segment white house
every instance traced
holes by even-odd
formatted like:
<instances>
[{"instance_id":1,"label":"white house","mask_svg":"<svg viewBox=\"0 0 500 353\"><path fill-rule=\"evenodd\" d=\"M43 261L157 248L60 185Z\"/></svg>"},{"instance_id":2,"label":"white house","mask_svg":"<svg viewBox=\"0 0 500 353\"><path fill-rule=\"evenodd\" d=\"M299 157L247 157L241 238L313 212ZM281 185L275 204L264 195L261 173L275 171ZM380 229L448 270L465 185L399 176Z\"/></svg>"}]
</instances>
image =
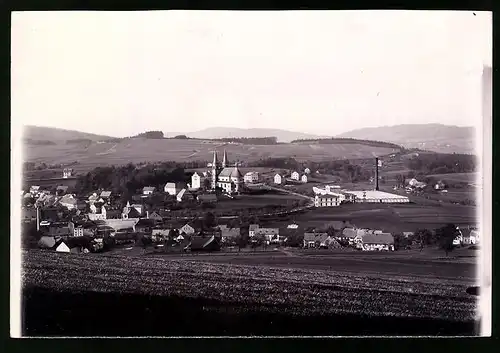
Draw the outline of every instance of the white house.
<instances>
[{"instance_id":1,"label":"white house","mask_svg":"<svg viewBox=\"0 0 500 353\"><path fill-rule=\"evenodd\" d=\"M105 206L102 206L99 214L97 208L93 203L90 207L91 212L88 215L89 220L93 220L91 221L98 220L106 220L107 218L106 210Z\"/></svg>"},{"instance_id":2,"label":"white house","mask_svg":"<svg viewBox=\"0 0 500 353\"><path fill-rule=\"evenodd\" d=\"M184 226L179 229L179 233L181 234L183 233L189 235L191 235L195 233L195 229L188 223L184 225Z\"/></svg>"},{"instance_id":3,"label":"white house","mask_svg":"<svg viewBox=\"0 0 500 353\"><path fill-rule=\"evenodd\" d=\"M250 171L252 172L247 172L244 176L244 183L257 183L259 180L259 174L258 172Z\"/></svg>"},{"instance_id":4,"label":"white house","mask_svg":"<svg viewBox=\"0 0 500 353\"><path fill-rule=\"evenodd\" d=\"M358 243L361 249L365 251L394 251L394 237L389 233L384 233L380 234L365 234L361 236L361 241Z\"/></svg>"},{"instance_id":5,"label":"white house","mask_svg":"<svg viewBox=\"0 0 500 353\"><path fill-rule=\"evenodd\" d=\"M70 178L72 177L72 173L74 171L70 168L64 168L63 171L63 178Z\"/></svg>"},{"instance_id":6,"label":"white house","mask_svg":"<svg viewBox=\"0 0 500 353\"><path fill-rule=\"evenodd\" d=\"M179 183L169 182L168 184L167 182L164 188L164 192L169 194L170 195L174 196L178 194L185 186L183 183Z\"/></svg>"},{"instance_id":7,"label":"white house","mask_svg":"<svg viewBox=\"0 0 500 353\"><path fill-rule=\"evenodd\" d=\"M70 253L70 248L63 242L61 242L59 246L56 249L57 252L61 252Z\"/></svg>"},{"instance_id":8,"label":"white house","mask_svg":"<svg viewBox=\"0 0 500 353\"><path fill-rule=\"evenodd\" d=\"M285 178L279 174L276 174L274 177L274 183L277 184L284 184L285 182Z\"/></svg>"},{"instance_id":9,"label":"white house","mask_svg":"<svg viewBox=\"0 0 500 353\"><path fill-rule=\"evenodd\" d=\"M64 207L65 207L69 210L76 208L77 201L74 197L74 196L70 194L66 194L59 200L59 204Z\"/></svg>"},{"instance_id":10,"label":"white house","mask_svg":"<svg viewBox=\"0 0 500 353\"><path fill-rule=\"evenodd\" d=\"M293 171L291 174L291 179L296 180L298 181L300 177L299 173L297 171Z\"/></svg>"},{"instance_id":11,"label":"white house","mask_svg":"<svg viewBox=\"0 0 500 353\"><path fill-rule=\"evenodd\" d=\"M195 172L192 176L191 179L191 188L194 189L199 189L203 187L205 180L206 179L208 175L207 172L205 172L201 175Z\"/></svg>"},{"instance_id":12,"label":"white house","mask_svg":"<svg viewBox=\"0 0 500 353\"><path fill-rule=\"evenodd\" d=\"M83 227L79 226L81 227L75 227L73 231L74 234L72 234L76 237L79 237L84 235L84 231Z\"/></svg>"},{"instance_id":13,"label":"white house","mask_svg":"<svg viewBox=\"0 0 500 353\"><path fill-rule=\"evenodd\" d=\"M156 188L151 186L147 186L143 188L143 195L150 195L154 193L152 192L154 192Z\"/></svg>"},{"instance_id":14,"label":"white house","mask_svg":"<svg viewBox=\"0 0 500 353\"><path fill-rule=\"evenodd\" d=\"M255 231L260 228L258 224L250 224L249 227L249 237L253 237L255 235Z\"/></svg>"},{"instance_id":15,"label":"white house","mask_svg":"<svg viewBox=\"0 0 500 353\"><path fill-rule=\"evenodd\" d=\"M341 202L339 198L340 197L338 197L334 195L326 194L324 195L316 195L315 198L315 207L328 207L339 206Z\"/></svg>"},{"instance_id":16,"label":"white house","mask_svg":"<svg viewBox=\"0 0 500 353\"><path fill-rule=\"evenodd\" d=\"M305 168L304 173L306 174L310 174L311 172L312 171L308 168Z\"/></svg>"},{"instance_id":17,"label":"white house","mask_svg":"<svg viewBox=\"0 0 500 353\"><path fill-rule=\"evenodd\" d=\"M301 180L303 183L307 183L308 182L308 178L306 174L305 174L301 176Z\"/></svg>"}]
</instances>

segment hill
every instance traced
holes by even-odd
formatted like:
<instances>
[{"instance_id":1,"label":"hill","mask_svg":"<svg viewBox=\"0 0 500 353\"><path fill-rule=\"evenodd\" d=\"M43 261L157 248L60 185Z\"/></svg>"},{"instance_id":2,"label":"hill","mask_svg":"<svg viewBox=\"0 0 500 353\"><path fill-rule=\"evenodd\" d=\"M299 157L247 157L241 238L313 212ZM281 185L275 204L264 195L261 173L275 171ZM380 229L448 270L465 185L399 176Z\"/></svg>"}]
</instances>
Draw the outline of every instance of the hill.
<instances>
[{"instance_id":1,"label":"hill","mask_svg":"<svg viewBox=\"0 0 500 353\"><path fill-rule=\"evenodd\" d=\"M85 141L83 140L98 141L111 139L114 137L100 135L72 130L68 130L56 128L27 125L28 126L24 126L23 137L26 141L30 141L32 145L33 144L37 144L36 141L65 142L71 140L78 140Z\"/></svg>"},{"instance_id":2,"label":"hill","mask_svg":"<svg viewBox=\"0 0 500 353\"><path fill-rule=\"evenodd\" d=\"M183 133L187 136L192 138L207 139L213 139L237 137L239 138L262 137L269 137L273 136L277 138L278 142L289 142L300 139L315 139L329 136L322 136L300 132L296 132L279 129L253 128L248 129L224 127L215 127L189 133ZM169 137L181 134L179 133L169 133Z\"/></svg>"},{"instance_id":3,"label":"hill","mask_svg":"<svg viewBox=\"0 0 500 353\"><path fill-rule=\"evenodd\" d=\"M64 164L79 161L78 165L72 166L77 171L87 171L97 166L112 165L123 165L130 162L135 163L153 161L210 161L214 148L220 152L226 148L230 161L252 162L263 158L281 158L292 157L299 161L324 161L334 159L351 159L366 158L390 154L398 151L398 149L386 147L374 147L362 143L336 144L309 144L305 143L269 145L255 145L236 143L225 143L216 141L192 139L143 139L124 139L113 142L92 141L84 144L76 144L62 143L55 145L25 145L25 160L29 162L52 164Z\"/></svg>"},{"instance_id":4,"label":"hill","mask_svg":"<svg viewBox=\"0 0 500 353\"><path fill-rule=\"evenodd\" d=\"M338 135L337 137L373 140L390 142L398 144L408 148L419 148L432 151L444 153L462 153L473 154L475 149L475 129L472 127L462 127L437 124L407 124L401 125L357 129Z\"/></svg>"}]
</instances>

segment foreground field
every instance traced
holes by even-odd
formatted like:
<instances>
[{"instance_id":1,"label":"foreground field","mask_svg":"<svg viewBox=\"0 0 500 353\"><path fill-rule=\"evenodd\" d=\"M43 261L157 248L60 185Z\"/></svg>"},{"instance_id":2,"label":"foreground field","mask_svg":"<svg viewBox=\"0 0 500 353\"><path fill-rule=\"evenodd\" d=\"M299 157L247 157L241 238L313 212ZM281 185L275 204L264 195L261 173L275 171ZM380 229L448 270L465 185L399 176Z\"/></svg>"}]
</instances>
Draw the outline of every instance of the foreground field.
<instances>
[{"instance_id":1,"label":"foreground field","mask_svg":"<svg viewBox=\"0 0 500 353\"><path fill-rule=\"evenodd\" d=\"M25 322L24 330L27 335L100 334L142 335L287 334L352 334L473 334L476 303L465 291L471 278L454 279L434 276L405 276L403 264L399 275L383 272L366 274L359 265L356 274L345 271L340 261L328 269L310 268L303 265L287 267L271 267L261 264L273 262L272 257L252 266L160 257L136 257L62 254L40 251L24 252L24 269L23 273ZM374 263L366 263L364 267L378 268ZM120 323L122 315L126 316L126 323ZM123 314L113 318L121 310Z\"/></svg>"},{"instance_id":2,"label":"foreground field","mask_svg":"<svg viewBox=\"0 0 500 353\"><path fill-rule=\"evenodd\" d=\"M161 140L131 139L116 143L103 143L93 142L85 144L63 144L44 146L37 146L25 145L24 160L32 162L44 162L48 164L80 162L73 168L78 171L87 171L97 166L110 165L122 165L130 162L135 163L149 161L181 161L203 160L210 161L214 149L226 149L229 157L233 161L238 160L247 162L269 157L292 157L298 160L315 160L320 161L335 158L364 158L393 153L395 149L380 147L374 147L361 144L342 144L320 145L295 144L259 145L226 144L212 141L196 140L183 140L165 139Z\"/></svg>"}]
</instances>

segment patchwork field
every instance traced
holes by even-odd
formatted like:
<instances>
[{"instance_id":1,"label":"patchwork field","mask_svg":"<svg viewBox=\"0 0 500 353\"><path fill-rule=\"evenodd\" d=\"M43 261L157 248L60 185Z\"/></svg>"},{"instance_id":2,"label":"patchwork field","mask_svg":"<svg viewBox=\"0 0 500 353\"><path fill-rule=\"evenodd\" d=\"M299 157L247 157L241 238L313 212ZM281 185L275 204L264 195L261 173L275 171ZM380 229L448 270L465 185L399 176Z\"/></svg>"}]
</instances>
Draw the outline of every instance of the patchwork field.
<instances>
[{"instance_id":1,"label":"patchwork field","mask_svg":"<svg viewBox=\"0 0 500 353\"><path fill-rule=\"evenodd\" d=\"M471 265L442 263L431 266L422 262L410 263L396 260L388 265L381 259L350 259L345 257L328 261L301 257L294 259L283 254L264 257L259 260L231 260L231 264L197 261L192 258L174 259L158 256L142 257L109 256L96 254L78 255L33 250L23 253L24 265L23 275L25 322L24 330L27 335L208 335L252 335L293 334L297 335L422 334L438 335L449 334L474 334L476 300L465 291L474 282ZM118 320L120 310L129 320Z\"/></svg>"},{"instance_id":2,"label":"patchwork field","mask_svg":"<svg viewBox=\"0 0 500 353\"><path fill-rule=\"evenodd\" d=\"M79 144L62 144L47 146L38 146L26 145L24 151L24 160L34 162L44 162L48 164L61 163L70 163L77 160L80 164L74 170L88 170L100 165L119 165L131 162L135 163L149 161L161 161L174 160L178 161L201 160L211 161L213 150L225 148L231 160L252 161L269 157L292 157L298 160L327 160L333 158L363 158L392 153L394 149L382 147L375 147L359 144L342 144L320 145L294 144L263 145L224 144L219 142L200 140L183 140L165 139L161 140L143 139L131 139L116 143L103 143L95 142Z\"/></svg>"}]
</instances>

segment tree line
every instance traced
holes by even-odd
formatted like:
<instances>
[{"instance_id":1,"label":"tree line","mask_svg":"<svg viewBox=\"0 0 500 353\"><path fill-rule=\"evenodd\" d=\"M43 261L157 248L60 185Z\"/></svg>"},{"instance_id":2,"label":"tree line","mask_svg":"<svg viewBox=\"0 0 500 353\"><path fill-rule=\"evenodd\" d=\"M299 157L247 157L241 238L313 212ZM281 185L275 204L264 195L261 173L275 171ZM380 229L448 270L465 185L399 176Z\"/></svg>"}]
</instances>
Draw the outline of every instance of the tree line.
<instances>
[{"instance_id":1,"label":"tree line","mask_svg":"<svg viewBox=\"0 0 500 353\"><path fill-rule=\"evenodd\" d=\"M361 144L373 147L381 147L392 148L400 150L403 148L401 146L393 143L378 141L360 139L348 138L322 138L320 139L303 139L293 140L292 143L307 143L314 142L320 144Z\"/></svg>"},{"instance_id":2,"label":"tree line","mask_svg":"<svg viewBox=\"0 0 500 353\"><path fill-rule=\"evenodd\" d=\"M139 190L146 186L153 186L160 189L166 182L189 182L191 174L186 172L183 165L175 162L164 162L160 164L148 164L143 167L138 167L131 163L125 166L120 166L98 167L87 173L78 177L75 189L76 193L86 193L101 189L109 190L117 194L121 194L125 197L129 198Z\"/></svg>"},{"instance_id":3,"label":"tree line","mask_svg":"<svg viewBox=\"0 0 500 353\"><path fill-rule=\"evenodd\" d=\"M459 154L424 153L421 153L409 159L405 160L405 166L409 169L422 174L436 174L459 173L465 173L477 171L478 159L475 155Z\"/></svg>"}]
</instances>

